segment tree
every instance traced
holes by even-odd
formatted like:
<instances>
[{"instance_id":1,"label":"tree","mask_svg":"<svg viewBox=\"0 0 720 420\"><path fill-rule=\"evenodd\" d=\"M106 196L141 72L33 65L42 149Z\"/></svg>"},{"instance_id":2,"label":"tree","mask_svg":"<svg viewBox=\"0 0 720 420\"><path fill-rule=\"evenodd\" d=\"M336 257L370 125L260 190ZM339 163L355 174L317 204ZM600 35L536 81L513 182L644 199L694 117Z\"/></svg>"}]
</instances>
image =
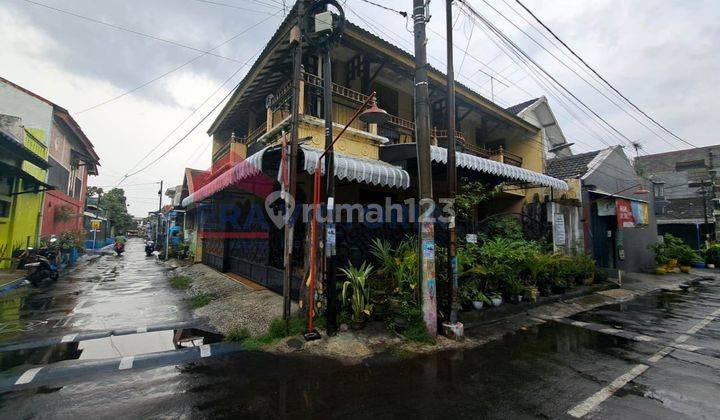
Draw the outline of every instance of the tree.
<instances>
[{"instance_id":1,"label":"tree","mask_svg":"<svg viewBox=\"0 0 720 420\"><path fill-rule=\"evenodd\" d=\"M106 212L109 225L118 233L123 233L134 227L133 218L127 213L127 200L124 194L124 190L120 188L114 188L103 195L103 201L102 205Z\"/></svg>"}]
</instances>

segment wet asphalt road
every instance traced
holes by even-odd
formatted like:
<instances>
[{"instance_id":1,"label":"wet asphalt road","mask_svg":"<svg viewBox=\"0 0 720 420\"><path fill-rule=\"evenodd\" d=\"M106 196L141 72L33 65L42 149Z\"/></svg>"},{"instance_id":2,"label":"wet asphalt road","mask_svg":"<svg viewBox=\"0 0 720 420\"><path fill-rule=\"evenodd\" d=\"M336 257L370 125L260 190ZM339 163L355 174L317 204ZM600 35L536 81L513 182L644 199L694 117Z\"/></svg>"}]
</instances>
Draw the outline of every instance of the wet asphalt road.
<instances>
[{"instance_id":1,"label":"wet asphalt road","mask_svg":"<svg viewBox=\"0 0 720 420\"><path fill-rule=\"evenodd\" d=\"M591 418L720 418L720 280L700 283L681 292L658 292L621 305L612 305L577 315L564 323L551 322L516 333L477 349L436 354L403 361L383 354L359 366L344 366L334 361L316 358L280 357L257 353L238 353L153 369L107 372L57 385L0 393L1 418L65 417L144 417L355 418L572 418L570 413ZM159 265L145 259L140 243L131 243L124 258L105 257L59 282L39 290L19 289L19 310L3 297L0 343L52 334L117 327L131 327L150 322L189 320L182 294L168 288ZM124 354L164 348L171 338L158 333L138 334L115 353ZM95 358L114 357L103 343L96 352L82 342L78 350ZM481 328L467 334L482 334Z\"/></svg>"}]
</instances>

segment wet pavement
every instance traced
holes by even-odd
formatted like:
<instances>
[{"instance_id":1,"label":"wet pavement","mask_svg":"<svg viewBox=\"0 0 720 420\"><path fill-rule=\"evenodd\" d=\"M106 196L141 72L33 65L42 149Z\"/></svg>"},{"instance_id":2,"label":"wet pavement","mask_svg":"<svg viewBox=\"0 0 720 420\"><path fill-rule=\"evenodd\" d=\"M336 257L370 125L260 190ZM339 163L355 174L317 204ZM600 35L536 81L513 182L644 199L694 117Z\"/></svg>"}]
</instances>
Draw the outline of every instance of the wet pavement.
<instances>
[{"instance_id":1,"label":"wet pavement","mask_svg":"<svg viewBox=\"0 0 720 420\"><path fill-rule=\"evenodd\" d=\"M341 418L569 418L573 415L588 418L720 418L720 359L714 351L720 350L720 280L699 283L682 291L654 293L620 305L610 305L563 320L530 327L473 350L447 352L404 360L385 353L356 366L345 366L336 361L314 357L284 357L260 353L234 353L156 368L120 370L116 368L80 378L67 378L61 383L0 394L0 415L4 418L54 417L150 417ZM54 297L56 288L59 298L39 309L27 309L27 316L13 323L3 312L3 323L30 326L29 331L2 334L12 339L56 328L71 331L137 326L138 317L128 313L120 315L119 304L127 304L135 312L167 322L190 319L177 292L167 289L159 266L147 263L133 254L131 244L126 262L105 258L86 268L89 273L116 273L113 282L91 281L83 286L80 278L28 293ZM117 355L166 349L169 331L149 335L145 345L113 336ZM82 357L102 357L112 351L104 345L87 342L76 343ZM483 335L482 327L466 331L470 335ZM159 280L141 280L133 271ZM113 262L124 265L122 270L112 270ZM48 315L55 321L36 324Z\"/></svg>"}]
</instances>

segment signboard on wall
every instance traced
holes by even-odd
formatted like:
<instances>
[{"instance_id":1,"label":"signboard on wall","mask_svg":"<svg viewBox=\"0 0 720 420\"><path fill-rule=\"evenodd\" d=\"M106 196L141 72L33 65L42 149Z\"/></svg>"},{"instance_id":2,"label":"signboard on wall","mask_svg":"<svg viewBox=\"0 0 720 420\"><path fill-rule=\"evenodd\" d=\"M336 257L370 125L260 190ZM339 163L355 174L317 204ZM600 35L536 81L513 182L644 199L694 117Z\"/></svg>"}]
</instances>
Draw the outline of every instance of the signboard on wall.
<instances>
[{"instance_id":1,"label":"signboard on wall","mask_svg":"<svg viewBox=\"0 0 720 420\"><path fill-rule=\"evenodd\" d=\"M596 201L597 204L598 216L616 216L616 207L615 200L611 198L600 199Z\"/></svg>"},{"instance_id":2,"label":"signboard on wall","mask_svg":"<svg viewBox=\"0 0 720 420\"><path fill-rule=\"evenodd\" d=\"M617 227L635 227L635 220L633 214L631 201L624 199L619 199L615 199L616 209Z\"/></svg>"},{"instance_id":3,"label":"signboard on wall","mask_svg":"<svg viewBox=\"0 0 720 420\"><path fill-rule=\"evenodd\" d=\"M91 222L91 229L93 230L97 230L101 229L101 220L99 219L93 219L89 222Z\"/></svg>"},{"instance_id":4,"label":"signboard on wall","mask_svg":"<svg viewBox=\"0 0 720 420\"><path fill-rule=\"evenodd\" d=\"M553 232L554 244L560 246L564 246L566 242L566 237L564 215L562 214L554 214L553 225Z\"/></svg>"}]
</instances>

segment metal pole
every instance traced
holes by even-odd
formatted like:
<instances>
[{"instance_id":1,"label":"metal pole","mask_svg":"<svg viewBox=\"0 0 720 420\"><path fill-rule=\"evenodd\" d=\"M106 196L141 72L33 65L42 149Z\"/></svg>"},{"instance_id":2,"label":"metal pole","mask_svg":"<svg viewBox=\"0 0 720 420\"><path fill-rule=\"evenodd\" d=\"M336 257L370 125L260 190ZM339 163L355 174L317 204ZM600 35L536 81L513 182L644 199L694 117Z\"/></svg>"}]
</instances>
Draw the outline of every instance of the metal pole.
<instances>
[{"instance_id":1,"label":"metal pole","mask_svg":"<svg viewBox=\"0 0 720 420\"><path fill-rule=\"evenodd\" d=\"M157 223L155 235L155 244L157 244L159 239L160 222L161 218L162 204L162 196L163 184L163 180L161 180L160 183L160 188L158 193L159 197L159 207L157 219Z\"/></svg>"},{"instance_id":2,"label":"metal pole","mask_svg":"<svg viewBox=\"0 0 720 420\"><path fill-rule=\"evenodd\" d=\"M429 213L432 208L432 181L430 147L430 135L429 104L428 100L429 92L427 72L426 39L426 25L425 0L413 0L415 71L414 83L415 91L415 131L418 167L418 193L420 200L420 217L418 221L419 235L419 279L422 295L422 309L424 322L429 334L433 337L437 335L437 304L435 270L434 221Z\"/></svg>"},{"instance_id":3,"label":"metal pole","mask_svg":"<svg viewBox=\"0 0 720 420\"><path fill-rule=\"evenodd\" d=\"M294 44L293 55L292 96L291 137L291 143L289 159L288 191L292 201L296 197L297 181L298 132L300 101L300 85L302 58L302 23L304 12L304 0L298 0L297 7L297 17L296 26L291 33L290 42ZM290 294L291 290L292 262L294 223L293 218L289 216L284 233L284 265L285 269L283 275L283 317L286 321L290 318L291 306ZM294 210L286 206L286 211Z\"/></svg>"},{"instance_id":4,"label":"metal pole","mask_svg":"<svg viewBox=\"0 0 720 420\"><path fill-rule=\"evenodd\" d=\"M326 323L327 333L332 336L337 330L337 311L336 268L337 264L336 247L336 233L334 219L334 205L335 187L333 141L332 84L332 69L330 55L330 47L329 44L323 54L323 83L326 155L325 162L327 209L325 253L326 263L326 290L327 296Z\"/></svg>"},{"instance_id":5,"label":"metal pole","mask_svg":"<svg viewBox=\"0 0 720 420\"><path fill-rule=\"evenodd\" d=\"M448 283L448 306L450 310L450 324L456 328L451 328L451 332L446 331L446 334L454 337L458 335L462 336L462 331L457 328L459 304L458 295L458 270L456 252L456 223L454 211L454 204L457 186L456 149L456 118L454 82L452 11L452 0L446 0L447 78L447 100L448 120L447 133L448 131L447 180L448 187L447 197L450 201L449 205L450 211L450 219L448 223L447 273Z\"/></svg>"}]
</instances>

